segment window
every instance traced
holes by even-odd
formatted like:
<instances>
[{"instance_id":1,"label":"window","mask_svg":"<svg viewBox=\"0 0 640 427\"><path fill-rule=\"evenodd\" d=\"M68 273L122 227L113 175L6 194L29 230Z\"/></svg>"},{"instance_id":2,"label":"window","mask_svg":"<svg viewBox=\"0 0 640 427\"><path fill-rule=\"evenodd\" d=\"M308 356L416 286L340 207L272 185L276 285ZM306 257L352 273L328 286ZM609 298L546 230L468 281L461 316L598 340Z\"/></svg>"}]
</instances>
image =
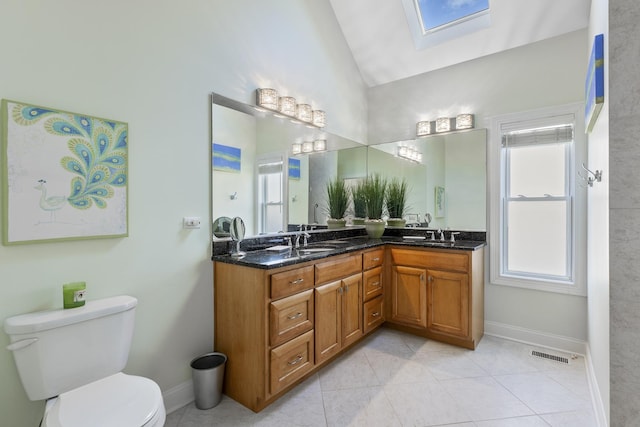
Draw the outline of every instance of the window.
<instances>
[{"instance_id":1,"label":"window","mask_svg":"<svg viewBox=\"0 0 640 427\"><path fill-rule=\"evenodd\" d=\"M424 33L449 24L458 23L471 18L478 13L489 10L489 0L415 0L419 19Z\"/></svg>"},{"instance_id":2,"label":"window","mask_svg":"<svg viewBox=\"0 0 640 427\"><path fill-rule=\"evenodd\" d=\"M495 191L492 219L492 254L491 277L492 283L513 285L559 292L584 294L584 271L584 189L577 188L575 178L577 161L583 157L584 137L577 131L576 114L533 115L517 117L506 117L493 125L499 139L493 160L499 167L492 185Z\"/></svg>"},{"instance_id":3,"label":"window","mask_svg":"<svg viewBox=\"0 0 640 427\"><path fill-rule=\"evenodd\" d=\"M480 30L490 27L489 0L402 0L410 31L412 35L416 49L420 50L466 36Z\"/></svg>"}]
</instances>

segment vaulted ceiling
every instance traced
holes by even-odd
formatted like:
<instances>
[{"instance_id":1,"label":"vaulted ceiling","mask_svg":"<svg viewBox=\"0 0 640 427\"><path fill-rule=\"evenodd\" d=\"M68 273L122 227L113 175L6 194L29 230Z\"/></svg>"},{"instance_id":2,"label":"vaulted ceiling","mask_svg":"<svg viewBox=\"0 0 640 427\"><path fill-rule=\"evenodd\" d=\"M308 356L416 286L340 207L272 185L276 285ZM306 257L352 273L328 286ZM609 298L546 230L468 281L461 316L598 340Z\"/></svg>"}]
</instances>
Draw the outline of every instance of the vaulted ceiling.
<instances>
[{"instance_id":1,"label":"vaulted ceiling","mask_svg":"<svg viewBox=\"0 0 640 427\"><path fill-rule=\"evenodd\" d=\"M438 69L582 29L588 26L591 0L490 0L490 27L422 49L416 48L408 20L413 18L410 13L405 13L403 3L411 5L413 0L329 0L365 82L370 87L375 86ZM453 3L472 0L447 0Z\"/></svg>"}]
</instances>

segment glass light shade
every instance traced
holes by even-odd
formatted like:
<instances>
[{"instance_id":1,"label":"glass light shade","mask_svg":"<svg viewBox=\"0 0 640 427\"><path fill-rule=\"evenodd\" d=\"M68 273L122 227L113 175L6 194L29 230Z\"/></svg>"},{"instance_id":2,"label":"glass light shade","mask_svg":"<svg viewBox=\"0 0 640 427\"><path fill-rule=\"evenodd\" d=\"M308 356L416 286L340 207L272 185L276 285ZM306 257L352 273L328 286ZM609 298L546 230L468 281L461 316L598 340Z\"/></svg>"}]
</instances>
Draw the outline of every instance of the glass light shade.
<instances>
[{"instance_id":1,"label":"glass light shade","mask_svg":"<svg viewBox=\"0 0 640 427\"><path fill-rule=\"evenodd\" d=\"M417 123L416 128L416 135L418 136L422 136L431 134L431 122L429 121L421 121Z\"/></svg>"},{"instance_id":2,"label":"glass light shade","mask_svg":"<svg viewBox=\"0 0 640 427\"><path fill-rule=\"evenodd\" d=\"M308 104L297 104L296 113L296 118L301 121L306 122L312 122L312 107Z\"/></svg>"},{"instance_id":3,"label":"glass light shade","mask_svg":"<svg viewBox=\"0 0 640 427\"><path fill-rule=\"evenodd\" d=\"M322 139L318 139L313 142L313 151L317 151L315 152L321 151L325 151L326 149L326 140Z\"/></svg>"},{"instance_id":4,"label":"glass light shade","mask_svg":"<svg viewBox=\"0 0 640 427\"><path fill-rule=\"evenodd\" d=\"M313 152L313 142L309 141L302 143L302 152L304 153L308 153Z\"/></svg>"},{"instance_id":5,"label":"glass light shade","mask_svg":"<svg viewBox=\"0 0 640 427\"><path fill-rule=\"evenodd\" d=\"M398 156L402 157L406 157L408 152L408 147L406 147L402 146L404 147L399 147L398 152Z\"/></svg>"},{"instance_id":6,"label":"glass light shade","mask_svg":"<svg viewBox=\"0 0 640 427\"><path fill-rule=\"evenodd\" d=\"M289 116L295 116L296 112L296 100L292 97L285 96L283 97L279 97L278 102L278 110L283 114Z\"/></svg>"},{"instance_id":7,"label":"glass light shade","mask_svg":"<svg viewBox=\"0 0 640 427\"><path fill-rule=\"evenodd\" d=\"M321 110L313 110L312 114L313 120L312 118L314 126L323 127L326 125L326 115L325 111Z\"/></svg>"},{"instance_id":8,"label":"glass light shade","mask_svg":"<svg viewBox=\"0 0 640 427\"><path fill-rule=\"evenodd\" d=\"M257 90L257 99L256 101L258 106L269 109L273 110L277 110L278 106L278 94L275 89L267 88L261 88Z\"/></svg>"},{"instance_id":9,"label":"glass light shade","mask_svg":"<svg viewBox=\"0 0 640 427\"><path fill-rule=\"evenodd\" d=\"M296 155L297 154L301 154L302 150L302 145L298 143L294 143L293 145L292 143L292 154Z\"/></svg>"},{"instance_id":10,"label":"glass light shade","mask_svg":"<svg viewBox=\"0 0 640 427\"><path fill-rule=\"evenodd\" d=\"M465 129L469 129L474 127L474 118L473 114L460 114L456 116L456 129L458 130Z\"/></svg>"},{"instance_id":11,"label":"glass light shade","mask_svg":"<svg viewBox=\"0 0 640 427\"><path fill-rule=\"evenodd\" d=\"M451 120L446 117L436 118L436 129L435 129L437 133L442 132L447 132L451 130Z\"/></svg>"}]
</instances>

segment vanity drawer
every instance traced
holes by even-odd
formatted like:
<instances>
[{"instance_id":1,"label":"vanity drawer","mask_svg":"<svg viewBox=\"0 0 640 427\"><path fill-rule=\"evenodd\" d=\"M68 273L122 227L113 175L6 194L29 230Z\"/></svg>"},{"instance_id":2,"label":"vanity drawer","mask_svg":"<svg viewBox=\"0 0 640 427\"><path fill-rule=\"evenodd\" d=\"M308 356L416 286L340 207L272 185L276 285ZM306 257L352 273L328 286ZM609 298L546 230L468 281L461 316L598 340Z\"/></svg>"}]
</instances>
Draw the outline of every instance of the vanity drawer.
<instances>
[{"instance_id":1,"label":"vanity drawer","mask_svg":"<svg viewBox=\"0 0 640 427\"><path fill-rule=\"evenodd\" d=\"M269 325L270 331L270 345L275 346L279 345L303 333L313 329L314 323L314 313L313 290L311 289L270 303L269 308L270 321Z\"/></svg>"},{"instance_id":2,"label":"vanity drawer","mask_svg":"<svg viewBox=\"0 0 640 427\"><path fill-rule=\"evenodd\" d=\"M312 330L270 351L270 389L271 393L276 393L303 376L314 367L313 357L314 353L314 335Z\"/></svg>"},{"instance_id":3,"label":"vanity drawer","mask_svg":"<svg viewBox=\"0 0 640 427\"><path fill-rule=\"evenodd\" d=\"M427 250L405 249L391 248L391 256L393 263L397 265L423 267L433 268L445 270L451 270L465 272L469 271L469 257L466 252L458 253L453 253L453 251Z\"/></svg>"},{"instance_id":4,"label":"vanity drawer","mask_svg":"<svg viewBox=\"0 0 640 427\"><path fill-rule=\"evenodd\" d=\"M314 284L314 266L308 266L277 273L271 275L271 299L278 299L302 291L313 288Z\"/></svg>"},{"instance_id":5,"label":"vanity drawer","mask_svg":"<svg viewBox=\"0 0 640 427\"><path fill-rule=\"evenodd\" d=\"M378 326L383 323L384 319L383 303L384 297L381 295L376 298L369 301L365 302L363 307L364 321L364 333L367 333Z\"/></svg>"},{"instance_id":6,"label":"vanity drawer","mask_svg":"<svg viewBox=\"0 0 640 427\"><path fill-rule=\"evenodd\" d=\"M363 272L363 285L364 283L363 300L366 301L382 294L383 290L382 283L382 267L377 267Z\"/></svg>"},{"instance_id":7,"label":"vanity drawer","mask_svg":"<svg viewBox=\"0 0 640 427\"><path fill-rule=\"evenodd\" d=\"M383 262L384 249L382 248L371 251L365 252L363 254L363 270L367 270L376 267L381 266Z\"/></svg>"},{"instance_id":8,"label":"vanity drawer","mask_svg":"<svg viewBox=\"0 0 640 427\"><path fill-rule=\"evenodd\" d=\"M315 283L318 284L325 283L357 273L362 271L362 254L339 257L328 261L315 264Z\"/></svg>"}]
</instances>

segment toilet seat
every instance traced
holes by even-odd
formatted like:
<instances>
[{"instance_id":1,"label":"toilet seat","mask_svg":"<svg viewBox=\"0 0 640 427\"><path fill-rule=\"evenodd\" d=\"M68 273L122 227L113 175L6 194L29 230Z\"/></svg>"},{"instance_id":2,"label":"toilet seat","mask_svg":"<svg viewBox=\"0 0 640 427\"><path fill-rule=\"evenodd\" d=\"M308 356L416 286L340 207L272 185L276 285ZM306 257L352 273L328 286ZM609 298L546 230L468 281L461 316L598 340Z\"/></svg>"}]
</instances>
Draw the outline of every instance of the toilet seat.
<instances>
[{"instance_id":1,"label":"toilet seat","mask_svg":"<svg viewBox=\"0 0 640 427\"><path fill-rule=\"evenodd\" d=\"M163 425L166 417L162 396L158 384L147 378L118 373L62 394L48 403L42 426L47 427L154 427Z\"/></svg>"}]
</instances>

